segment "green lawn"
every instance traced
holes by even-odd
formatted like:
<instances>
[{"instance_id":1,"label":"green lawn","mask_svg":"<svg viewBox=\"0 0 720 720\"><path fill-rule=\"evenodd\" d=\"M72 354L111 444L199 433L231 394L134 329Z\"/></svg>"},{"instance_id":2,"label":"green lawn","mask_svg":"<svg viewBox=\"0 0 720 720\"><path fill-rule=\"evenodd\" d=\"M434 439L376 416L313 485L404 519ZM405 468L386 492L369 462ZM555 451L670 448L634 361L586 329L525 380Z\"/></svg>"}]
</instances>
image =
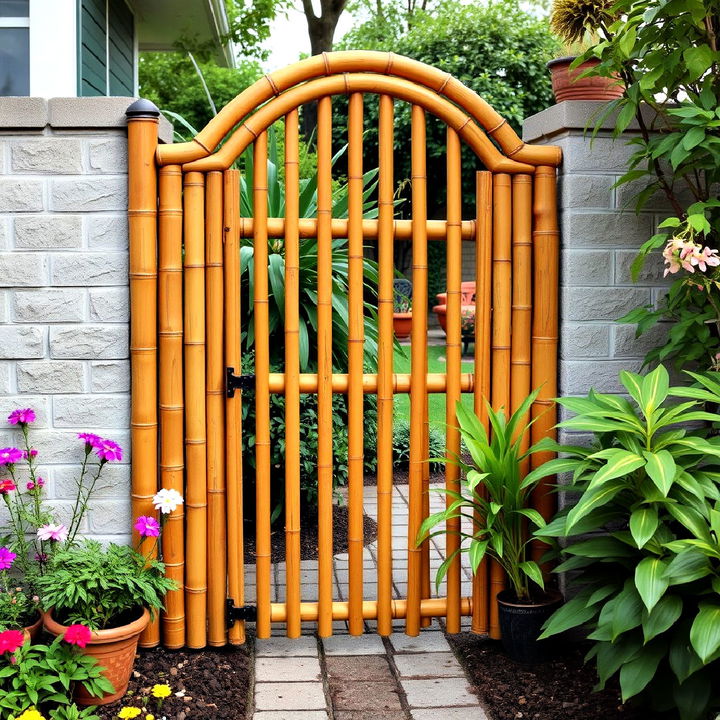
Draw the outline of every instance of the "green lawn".
<instances>
[{"instance_id":1,"label":"green lawn","mask_svg":"<svg viewBox=\"0 0 720 720\"><path fill-rule=\"evenodd\" d=\"M433 393L429 395L429 407L428 411L430 423L444 432L445 426L445 394ZM428 350L428 373L446 373L445 355L446 349L442 346L430 346ZM401 374L410 373L410 345L403 345L400 349L396 348L394 356L394 372ZM394 402L396 418L410 420L410 395L404 393L395 396ZM467 408L472 410L473 400L471 393L462 393L463 403ZM474 366L473 362L463 362L460 370L464 373L473 371Z\"/></svg>"}]
</instances>

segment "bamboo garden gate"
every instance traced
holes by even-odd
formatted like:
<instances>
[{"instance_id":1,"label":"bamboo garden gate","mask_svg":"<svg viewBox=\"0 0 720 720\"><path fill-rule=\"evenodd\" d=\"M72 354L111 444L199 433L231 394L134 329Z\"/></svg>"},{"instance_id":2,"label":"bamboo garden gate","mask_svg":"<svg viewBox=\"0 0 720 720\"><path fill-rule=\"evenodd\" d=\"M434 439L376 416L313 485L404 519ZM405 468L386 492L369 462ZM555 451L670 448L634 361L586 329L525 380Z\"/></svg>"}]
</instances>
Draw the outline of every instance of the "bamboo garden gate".
<instances>
[{"instance_id":1,"label":"bamboo garden gate","mask_svg":"<svg viewBox=\"0 0 720 720\"><path fill-rule=\"evenodd\" d=\"M172 647L239 644L245 641L243 563L241 435L241 394L233 388L240 370L240 238L254 239L255 400L256 424L256 636L269 637L273 622L284 622L289 637L298 637L302 621L316 621L319 635L331 635L333 619L347 620L351 634L363 633L363 619L376 619L379 634L392 633L392 619L405 618L405 632L414 636L431 616L444 616L449 632L459 632L461 615L472 615L473 631L498 633L494 596L504 581L498 567L483 563L474 579L472 597L461 597L460 556L448 569L446 598L432 598L427 543L415 548L414 538L427 511L427 393L447 393L447 452L459 452L460 441L453 410L462 393L473 393L475 412L486 422L484 403L515 409L532 388L542 387L533 410L532 441L553 433L557 362L558 229L556 215L556 170L561 154L557 147L525 145L502 118L470 89L442 71L391 53L341 52L315 56L264 77L233 100L189 143L157 145L157 109L141 100L129 109L129 182L132 396L133 515L152 514L151 498L158 488L175 488L185 496L185 505L170 515L162 543L167 572L180 586L167 596L165 613L146 631L141 644ZM300 592L299 393L318 394L318 602L304 602ZM392 599L391 523L393 395L409 392L411 402L407 598ZM332 582L332 393L348 395L349 549L349 601L335 601ZM269 408L271 392L286 396L286 602L271 603L270 462ZM378 420L377 458L378 550L377 596L373 601L363 598L363 393L377 394ZM444 240L447 254L447 366L445 374L427 374L427 241ZM298 242L300 236L317 237L317 374L298 373ZM412 243L413 316L410 375L393 373L393 241ZM337 237L349 240L349 373L332 374L331 243ZM285 373L269 373L267 239L282 237L285 244ZM317 100L318 217L298 218L298 107ZM426 112L437 116L447 127L447 220L427 220ZM363 374L363 246L368 237L378 240L379 285L378 290L379 352L377 374ZM332 95L348 94L348 219L331 218ZM411 220L394 219L394 102L411 104ZM378 220L363 219L363 95L379 94L379 151ZM463 240L476 240L476 313L474 373L461 373L461 257ZM284 218L267 218L267 128L284 119L286 204ZM470 147L478 159L475 219L463 221L461 203L461 142ZM254 153L254 218L240 218L239 173L230 166L250 144ZM534 500L545 516L553 510L550 496L543 491ZM446 487L459 487L457 467L447 465ZM447 553L457 547L458 535L447 534Z\"/></svg>"}]
</instances>

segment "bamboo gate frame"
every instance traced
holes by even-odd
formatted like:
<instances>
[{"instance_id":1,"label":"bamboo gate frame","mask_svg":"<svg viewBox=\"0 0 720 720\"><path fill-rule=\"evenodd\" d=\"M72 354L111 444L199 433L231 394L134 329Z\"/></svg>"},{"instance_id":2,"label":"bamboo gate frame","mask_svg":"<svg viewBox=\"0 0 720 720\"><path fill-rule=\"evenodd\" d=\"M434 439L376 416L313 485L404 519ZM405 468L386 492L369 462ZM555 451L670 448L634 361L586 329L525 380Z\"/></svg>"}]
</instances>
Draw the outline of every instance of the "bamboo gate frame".
<instances>
[{"instance_id":1,"label":"bamboo gate frame","mask_svg":"<svg viewBox=\"0 0 720 720\"><path fill-rule=\"evenodd\" d=\"M472 597L462 597L460 556L448 568L446 598L431 598L428 542L416 548L414 540L428 509L428 393L446 393L447 448L450 455L461 447L453 409L463 393L473 393L475 412L487 426L485 401L514 410L534 386L542 388L532 410L531 442L554 433L558 330L558 233L556 207L556 169L561 159L559 147L525 145L505 121L475 93L442 71L391 53L359 51L317 55L264 77L229 103L190 143L157 145L157 108L140 100L128 110L132 397L132 493L134 514L151 514L151 497L161 486L184 492L186 504L171 515L162 542L168 575L178 581L179 589L168 594L164 614L143 634L142 645L171 647L240 644L246 639L243 620L226 629L226 599L244 606L242 517L241 394L225 393L225 368L240 370L240 238L254 238L254 318L256 330L256 524L257 636L269 637L272 622L285 622L288 637L298 637L302 621L316 621L320 636L331 635L333 620L348 620L351 635L362 633L364 619L376 619L380 635L390 634L394 618L405 618L405 633L415 636L431 616L445 616L449 632L459 632L461 615L472 615L472 631L500 636L494 595L505 586L500 566L484 561L474 578ZM318 393L319 602L302 602L300 590L299 393ZM407 599L392 599L392 396L409 392L411 405ZM349 601L332 600L332 394L347 393L349 425ZM270 602L270 463L269 394L283 393L286 401L286 602ZM363 393L377 394L378 600L363 598ZM427 373L427 240L445 240L447 252L447 373ZM318 374L299 373L298 306L300 237L318 237ZM402 239L412 242L413 315L410 375L393 372L393 241ZM346 374L332 373L331 243L336 236L349 239L349 366ZM282 236L285 242L285 373L269 373L267 242ZM298 107L318 100L318 217L299 219ZM395 99L412 104L412 220L394 220L393 128ZM447 126L447 220L427 220L426 112L439 117ZM348 94L348 219L332 219L331 174L332 95ZM363 373L363 239L378 238L378 304L379 342L377 375ZM363 219L362 174L363 94L379 94L379 151L378 220ZM462 240L476 240L475 372L461 374L460 295ZM267 218L267 127L281 118L285 123L285 217ZM476 219L462 220L460 142L470 147L486 169L476 173ZM254 218L240 218L239 172L230 165L252 143L254 155ZM533 501L546 518L553 509L548 479ZM457 468L448 464L446 487L459 487ZM447 534L447 553L457 547L458 536ZM549 454L537 453L532 463L542 464Z\"/></svg>"}]
</instances>

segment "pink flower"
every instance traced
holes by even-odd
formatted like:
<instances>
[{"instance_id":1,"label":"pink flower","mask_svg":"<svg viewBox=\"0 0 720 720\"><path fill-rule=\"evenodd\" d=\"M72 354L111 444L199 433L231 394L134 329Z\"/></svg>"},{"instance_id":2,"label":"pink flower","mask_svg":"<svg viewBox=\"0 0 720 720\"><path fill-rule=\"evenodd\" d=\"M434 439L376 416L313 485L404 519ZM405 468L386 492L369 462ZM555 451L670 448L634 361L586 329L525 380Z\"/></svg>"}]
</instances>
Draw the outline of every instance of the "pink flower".
<instances>
[{"instance_id":1,"label":"pink flower","mask_svg":"<svg viewBox=\"0 0 720 720\"><path fill-rule=\"evenodd\" d=\"M0 547L0 571L10 569L16 557L16 554L12 552L9 548L5 547Z\"/></svg>"},{"instance_id":2,"label":"pink flower","mask_svg":"<svg viewBox=\"0 0 720 720\"><path fill-rule=\"evenodd\" d=\"M0 465L8 465L15 464L23 458L23 452L17 448L10 447L0 449Z\"/></svg>"},{"instance_id":3,"label":"pink flower","mask_svg":"<svg viewBox=\"0 0 720 720\"><path fill-rule=\"evenodd\" d=\"M34 458L37 456L38 452L36 449L30 449L30 451L23 451L23 459Z\"/></svg>"},{"instance_id":4,"label":"pink flower","mask_svg":"<svg viewBox=\"0 0 720 720\"><path fill-rule=\"evenodd\" d=\"M49 556L45 553L36 553L34 557L34 559L38 562L42 564L47 562L49 558Z\"/></svg>"},{"instance_id":5,"label":"pink flower","mask_svg":"<svg viewBox=\"0 0 720 720\"><path fill-rule=\"evenodd\" d=\"M7 630L0 633L0 655L6 652L13 653L24 644L24 635L22 631L16 630Z\"/></svg>"},{"instance_id":6,"label":"pink flower","mask_svg":"<svg viewBox=\"0 0 720 720\"><path fill-rule=\"evenodd\" d=\"M99 445L95 446L96 453L101 460L106 462L115 461L122 461L122 449L118 444L111 440L107 439L101 439Z\"/></svg>"},{"instance_id":7,"label":"pink flower","mask_svg":"<svg viewBox=\"0 0 720 720\"><path fill-rule=\"evenodd\" d=\"M32 481L28 481L26 484L26 489L30 491L34 489L35 489L35 483Z\"/></svg>"},{"instance_id":8,"label":"pink flower","mask_svg":"<svg viewBox=\"0 0 720 720\"><path fill-rule=\"evenodd\" d=\"M160 532L160 526L158 522L155 518L148 516L139 516L134 525L134 529L143 537L158 537Z\"/></svg>"},{"instance_id":9,"label":"pink flower","mask_svg":"<svg viewBox=\"0 0 720 720\"><path fill-rule=\"evenodd\" d=\"M68 627L64 633L63 638L68 644L75 645L84 649L91 638L91 632L89 628L80 624L76 624Z\"/></svg>"},{"instance_id":10,"label":"pink flower","mask_svg":"<svg viewBox=\"0 0 720 720\"><path fill-rule=\"evenodd\" d=\"M89 452L90 449L98 447L102 441L102 438L96 434L83 432L78 434L78 438L84 441L86 445L86 450Z\"/></svg>"},{"instance_id":11,"label":"pink flower","mask_svg":"<svg viewBox=\"0 0 720 720\"><path fill-rule=\"evenodd\" d=\"M42 541L51 541L62 542L67 539L68 531L66 526L62 524L54 525L56 524L49 523L38 528L37 533L37 537Z\"/></svg>"},{"instance_id":12,"label":"pink flower","mask_svg":"<svg viewBox=\"0 0 720 720\"><path fill-rule=\"evenodd\" d=\"M34 422L36 419L36 413L30 408L26 408L24 409L15 409L9 416L7 421L11 424L18 424L25 425Z\"/></svg>"},{"instance_id":13,"label":"pink flower","mask_svg":"<svg viewBox=\"0 0 720 720\"><path fill-rule=\"evenodd\" d=\"M0 495L4 495L16 489L15 483L10 479L2 479L0 482Z\"/></svg>"}]
</instances>

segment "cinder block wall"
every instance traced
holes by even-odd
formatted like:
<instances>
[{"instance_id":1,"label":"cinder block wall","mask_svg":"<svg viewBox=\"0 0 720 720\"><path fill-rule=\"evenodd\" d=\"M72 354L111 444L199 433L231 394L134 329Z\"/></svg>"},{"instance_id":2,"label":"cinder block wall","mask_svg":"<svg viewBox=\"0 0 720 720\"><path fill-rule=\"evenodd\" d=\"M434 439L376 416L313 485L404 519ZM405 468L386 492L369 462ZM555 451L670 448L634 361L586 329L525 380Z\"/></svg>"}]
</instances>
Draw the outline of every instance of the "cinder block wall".
<instances>
[{"instance_id":1,"label":"cinder block wall","mask_svg":"<svg viewBox=\"0 0 720 720\"><path fill-rule=\"evenodd\" d=\"M38 416L33 435L53 506L64 519L68 514L84 446L76 437L79 431L95 432L119 442L125 450L124 463L105 467L102 484L83 529L91 536L122 541L127 538L130 525L129 442L129 414L130 406L127 205L127 136L124 112L133 98L0 98L0 446L15 445L20 441L19 433L8 429L4 419L13 408L33 406ZM161 125L162 137L171 138L168 124Z\"/></svg>"},{"instance_id":2,"label":"cinder block wall","mask_svg":"<svg viewBox=\"0 0 720 720\"><path fill-rule=\"evenodd\" d=\"M663 278L662 258L658 255L648 259L638 283L632 283L630 266L640 246L653 234L658 222L669 214L666 199L659 193L652 197L640 214L636 214L633 196L638 190L638 183L611 188L627 168L627 161L634 148L626 143L639 130L632 126L620 139L612 139L613 120L607 121L591 143L591 131L605 104L597 102L565 101L525 120L523 137L525 141L540 144L555 144L563 149L563 163L559 173L558 202L561 233L560 366L559 389L561 395L583 395L592 387L601 392L619 392L618 373L623 369L638 371L646 351L659 343L667 328L662 325L639 339L635 339L635 326L616 324L616 320L637 306L657 301L664 294L667 283Z\"/></svg>"}]
</instances>

